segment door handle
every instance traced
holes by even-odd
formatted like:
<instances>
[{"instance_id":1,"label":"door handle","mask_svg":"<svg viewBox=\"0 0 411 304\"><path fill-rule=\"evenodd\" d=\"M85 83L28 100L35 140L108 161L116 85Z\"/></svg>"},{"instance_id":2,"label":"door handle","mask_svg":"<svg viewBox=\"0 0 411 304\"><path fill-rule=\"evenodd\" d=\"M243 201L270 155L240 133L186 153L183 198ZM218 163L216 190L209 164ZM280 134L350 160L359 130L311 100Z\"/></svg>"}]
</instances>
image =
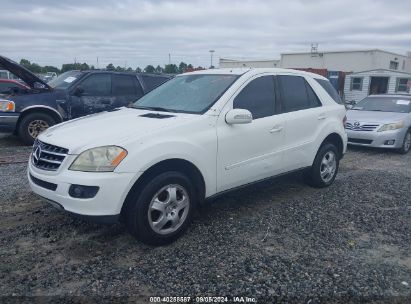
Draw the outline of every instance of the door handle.
<instances>
[{"instance_id":1,"label":"door handle","mask_svg":"<svg viewBox=\"0 0 411 304\"><path fill-rule=\"evenodd\" d=\"M327 117L325 113L323 113L318 116L318 120L323 120L327 118L325 117Z\"/></svg>"},{"instance_id":2,"label":"door handle","mask_svg":"<svg viewBox=\"0 0 411 304\"><path fill-rule=\"evenodd\" d=\"M283 128L283 126L281 125L276 125L278 126L274 126L270 131L270 133L281 132Z\"/></svg>"}]
</instances>

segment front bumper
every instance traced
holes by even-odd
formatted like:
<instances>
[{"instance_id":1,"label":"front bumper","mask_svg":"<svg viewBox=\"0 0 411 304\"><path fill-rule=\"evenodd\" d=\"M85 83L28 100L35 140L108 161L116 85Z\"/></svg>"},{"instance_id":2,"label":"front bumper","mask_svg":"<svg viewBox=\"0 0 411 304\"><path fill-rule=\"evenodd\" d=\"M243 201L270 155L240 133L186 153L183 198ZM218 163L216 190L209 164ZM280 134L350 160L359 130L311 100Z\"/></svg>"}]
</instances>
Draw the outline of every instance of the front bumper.
<instances>
[{"instance_id":1,"label":"front bumper","mask_svg":"<svg viewBox=\"0 0 411 304\"><path fill-rule=\"evenodd\" d=\"M16 129L18 119L20 115L20 113L16 113L10 112L11 113L5 112L0 112L0 132L9 133L13 133Z\"/></svg>"},{"instance_id":2,"label":"front bumper","mask_svg":"<svg viewBox=\"0 0 411 304\"><path fill-rule=\"evenodd\" d=\"M378 132L376 130L372 131L360 131L346 130L348 137L348 144L351 145L364 146L377 148L381 148L396 149L401 148L403 141L405 135L406 129L399 129L390 131Z\"/></svg>"},{"instance_id":3,"label":"front bumper","mask_svg":"<svg viewBox=\"0 0 411 304\"><path fill-rule=\"evenodd\" d=\"M130 190L141 173L90 172L67 171L68 163L71 163L69 156L65 163L56 172L37 169L30 160L29 162L27 175L32 191L51 202L53 206L66 211L77 217L83 218L97 222L109 223L118 221L123 204ZM75 198L69 194L70 185L96 186L100 188L97 193L93 198Z\"/></svg>"}]
</instances>

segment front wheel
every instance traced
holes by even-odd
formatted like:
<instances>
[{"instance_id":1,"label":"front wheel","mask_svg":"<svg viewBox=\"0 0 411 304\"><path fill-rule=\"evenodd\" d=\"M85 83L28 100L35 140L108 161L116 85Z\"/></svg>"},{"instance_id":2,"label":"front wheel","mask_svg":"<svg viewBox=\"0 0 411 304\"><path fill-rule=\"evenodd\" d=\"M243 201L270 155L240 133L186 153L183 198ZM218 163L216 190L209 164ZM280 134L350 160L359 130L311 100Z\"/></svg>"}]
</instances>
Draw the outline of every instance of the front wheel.
<instances>
[{"instance_id":1,"label":"front wheel","mask_svg":"<svg viewBox=\"0 0 411 304\"><path fill-rule=\"evenodd\" d=\"M28 145L32 145L39 134L48 128L56 124L56 121L49 115L45 113L34 112L36 113L30 113L23 117L19 125L18 134L21 139L24 143Z\"/></svg>"},{"instance_id":2,"label":"front wheel","mask_svg":"<svg viewBox=\"0 0 411 304\"><path fill-rule=\"evenodd\" d=\"M408 130L406 133L404 138L402 147L398 150L399 153L404 154L408 153L410 151L411 147L411 130Z\"/></svg>"},{"instance_id":3,"label":"front wheel","mask_svg":"<svg viewBox=\"0 0 411 304\"><path fill-rule=\"evenodd\" d=\"M336 146L330 143L325 143L327 144L322 145L317 153L315 159L311 168L307 170L304 174L305 181L311 186L320 188L327 187L333 183L337 174L339 166L339 154Z\"/></svg>"},{"instance_id":4,"label":"front wheel","mask_svg":"<svg viewBox=\"0 0 411 304\"><path fill-rule=\"evenodd\" d=\"M132 195L126 211L126 222L129 232L142 242L152 245L161 245L171 243L184 233L192 219L194 209L197 203L194 188L189 179L183 173L171 171L160 174L155 177L144 186L141 191Z\"/></svg>"}]
</instances>

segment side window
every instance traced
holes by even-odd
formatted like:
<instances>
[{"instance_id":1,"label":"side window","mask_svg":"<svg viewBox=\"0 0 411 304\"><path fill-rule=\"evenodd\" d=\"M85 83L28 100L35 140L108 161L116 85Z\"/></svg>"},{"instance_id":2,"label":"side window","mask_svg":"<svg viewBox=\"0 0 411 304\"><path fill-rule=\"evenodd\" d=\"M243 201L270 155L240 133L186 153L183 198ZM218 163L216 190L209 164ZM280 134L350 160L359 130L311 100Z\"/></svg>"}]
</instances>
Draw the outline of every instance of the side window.
<instances>
[{"instance_id":1,"label":"side window","mask_svg":"<svg viewBox=\"0 0 411 304\"><path fill-rule=\"evenodd\" d=\"M275 111L275 104L274 81L273 76L264 76L253 80L245 87L242 90L235 98L233 102L233 108L238 108L245 109L249 110L252 114L254 119L256 119L274 115Z\"/></svg>"},{"instance_id":2,"label":"side window","mask_svg":"<svg viewBox=\"0 0 411 304\"><path fill-rule=\"evenodd\" d=\"M164 77L158 76L142 75L142 78L147 89L147 91L150 91L162 84L168 80L169 79Z\"/></svg>"},{"instance_id":3,"label":"side window","mask_svg":"<svg viewBox=\"0 0 411 304\"><path fill-rule=\"evenodd\" d=\"M309 107L311 108L318 107L322 106L322 105L319 99L309 83L305 80L304 81L306 85L306 87L309 103Z\"/></svg>"},{"instance_id":4,"label":"side window","mask_svg":"<svg viewBox=\"0 0 411 304\"><path fill-rule=\"evenodd\" d=\"M341 104L343 103L340 97L335 89L328 80L320 79L315 78L315 79L324 89L336 103Z\"/></svg>"},{"instance_id":5,"label":"side window","mask_svg":"<svg viewBox=\"0 0 411 304\"><path fill-rule=\"evenodd\" d=\"M283 75L278 77L278 82L281 89L281 95L283 108L283 112L290 112L310 108L322 106L318 98L313 90L303 77L297 76Z\"/></svg>"},{"instance_id":6,"label":"side window","mask_svg":"<svg viewBox=\"0 0 411 304\"><path fill-rule=\"evenodd\" d=\"M111 75L109 74L92 74L83 81L79 86L84 89L84 91L83 95L88 96L107 96L111 95Z\"/></svg>"},{"instance_id":7,"label":"side window","mask_svg":"<svg viewBox=\"0 0 411 304\"><path fill-rule=\"evenodd\" d=\"M135 96L136 94L136 89L134 79L135 77L127 75L123 75L113 74L113 78L112 93L115 96Z\"/></svg>"}]
</instances>

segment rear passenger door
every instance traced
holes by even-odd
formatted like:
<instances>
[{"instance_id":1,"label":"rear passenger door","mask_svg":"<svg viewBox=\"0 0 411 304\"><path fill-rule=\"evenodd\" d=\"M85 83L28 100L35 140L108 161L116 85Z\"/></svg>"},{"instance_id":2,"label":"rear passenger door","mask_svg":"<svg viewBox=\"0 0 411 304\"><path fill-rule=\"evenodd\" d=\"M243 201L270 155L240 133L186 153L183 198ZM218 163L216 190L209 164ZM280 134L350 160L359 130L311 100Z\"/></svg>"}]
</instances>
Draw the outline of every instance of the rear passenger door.
<instances>
[{"instance_id":1,"label":"rear passenger door","mask_svg":"<svg viewBox=\"0 0 411 304\"><path fill-rule=\"evenodd\" d=\"M142 88L136 76L134 75L116 74L112 74L112 94L114 98L112 105L111 103L112 108L126 106L132 102L136 101L144 95Z\"/></svg>"},{"instance_id":2,"label":"rear passenger door","mask_svg":"<svg viewBox=\"0 0 411 304\"><path fill-rule=\"evenodd\" d=\"M285 171L289 171L312 165L311 164L313 157L316 153L316 141L326 118L326 114L319 99L305 77L292 75L279 75L276 77L281 107L281 112L285 122L285 136L284 161Z\"/></svg>"}]
</instances>

